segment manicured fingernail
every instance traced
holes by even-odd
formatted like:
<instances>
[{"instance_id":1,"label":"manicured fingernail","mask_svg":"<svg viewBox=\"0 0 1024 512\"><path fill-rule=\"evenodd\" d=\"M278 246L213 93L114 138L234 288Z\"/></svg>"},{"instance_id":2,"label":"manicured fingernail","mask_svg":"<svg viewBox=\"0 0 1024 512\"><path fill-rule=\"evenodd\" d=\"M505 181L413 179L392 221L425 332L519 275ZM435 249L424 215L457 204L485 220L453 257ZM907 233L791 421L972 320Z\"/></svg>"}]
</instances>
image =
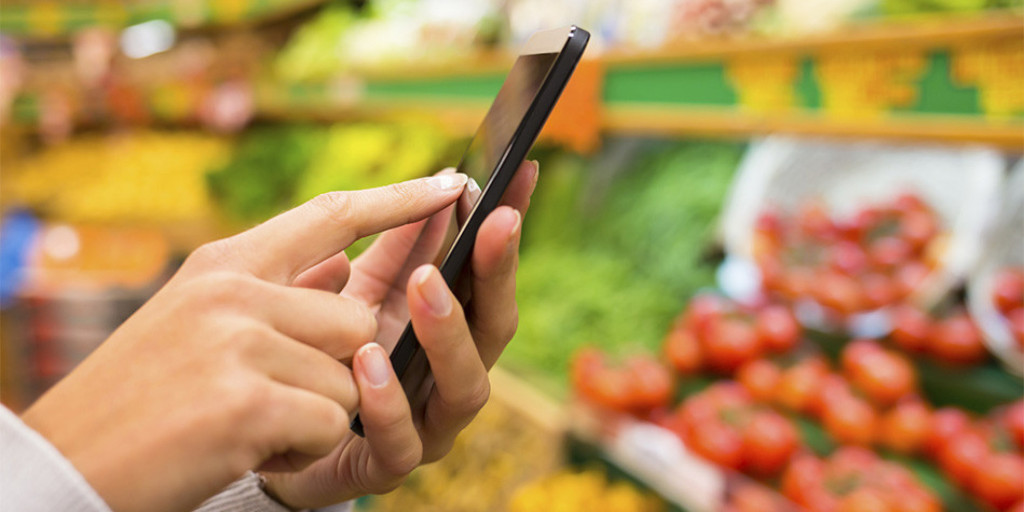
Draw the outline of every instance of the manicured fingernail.
<instances>
[{"instance_id":1,"label":"manicured fingernail","mask_svg":"<svg viewBox=\"0 0 1024 512\"><path fill-rule=\"evenodd\" d=\"M539 179L539 161L537 160L532 160L531 163L533 164L534 168L534 174L533 181L534 187Z\"/></svg>"},{"instance_id":2,"label":"manicured fingernail","mask_svg":"<svg viewBox=\"0 0 1024 512\"><path fill-rule=\"evenodd\" d=\"M377 343L368 343L359 349L359 355L364 375L371 386L375 388L380 388L387 384L390 378L391 372L390 365L383 349Z\"/></svg>"},{"instance_id":3,"label":"manicured fingernail","mask_svg":"<svg viewBox=\"0 0 1024 512\"><path fill-rule=\"evenodd\" d=\"M465 174L458 173L454 174L444 174L435 176L428 179L427 182L432 186L440 190L450 190L463 187L467 182L468 177Z\"/></svg>"},{"instance_id":4,"label":"manicured fingernail","mask_svg":"<svg viewBox=\"0 0 1024 512\"><path fill-rule=\"evenodd\" d=\"M427 304L432 313L437 317L447 317L452 308L451 298L446 284L438 272L431 267L427 266L418 270L419 274L417 282L417 287Z\"/></svg>"},{"instance_id":5,"label":"manicured fingernail","mask_svg":"<svg viewBox=\"0 0 1024 512\"><path fill-rule=\"evenodd\" d=\"M521 214L518 210L512 209L513 215L512 220L506 219L505 223L506 223L509 234L509 240L513 239L518 232L521 226L522 218Z\"/></svg>"},{"instance_id":6,"label":"manicured fingernail","mask_svg":"<svg viewBox=\"0 0 1024 512\"><path fill-rule=\"evenodd\" d=\"M467 184L468 196L471 201L474 202L478 199L481 193L481 188L474 178L469 178Z\"/></svg>"}]
</instances>

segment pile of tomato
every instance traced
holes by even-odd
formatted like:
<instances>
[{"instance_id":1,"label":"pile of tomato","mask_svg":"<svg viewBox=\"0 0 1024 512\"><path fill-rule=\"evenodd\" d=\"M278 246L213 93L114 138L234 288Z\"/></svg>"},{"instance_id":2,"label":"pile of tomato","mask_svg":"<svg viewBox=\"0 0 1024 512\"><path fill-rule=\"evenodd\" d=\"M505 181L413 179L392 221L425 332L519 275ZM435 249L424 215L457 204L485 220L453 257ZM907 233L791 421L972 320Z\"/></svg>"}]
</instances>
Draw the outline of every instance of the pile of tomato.
<instances>
[{"instance_id":1,"label":"pile of tomato","mask_svg":"<svg viewBox=\"0 0 1024 512\"><path fill-rule=\"evenodd\" d=\"M941 256L945 240L937 214L917 195L908 192L887 203L864 207L847 218L831 217L822 201L809 201L790 217L774 211L765 211L758 217L753 238L753 256L761 272L764 287L774 295L787 300L811 298L839 317L880 308L899 301L913 294L927 277Z\"/></svg>"},{"instance_id":2,"label":"pile of tomato","mask_svg":"<svg viewBox=\"0 0 1024 512\"><path fill-rule=\"evenodd\" d=\"M840 512L853 511L928 512L942 510L941 501L906 468L878 454L897 456L936 468L982 510L1024 512L1024 399L977 417L955 407L934 408L920 388L917 359L930 359L940 368L984 365L990 359L980 330L962 305L947 303L927 311L912 304L912 294L932 270L944 242L936 214L916 196L907 193L891 203L864 208L848 219L832 219L819 203L810 203L791 220L770 212L759 218L754 250L767 293L759 304L743 306L713 294L696 295L673 322L663 341L661 358L639 354L618 365L596 350L578 352L571 366L575 392L588 403L657 423L678 435L690 450L721 467L753 477L731 492L726 510L790 510L793 503L812 511ZM890 321L891 333L878 339L847 340L834 360L827 357L793 312L796 304L810 297L835 319L882 307ZM1020 337L1024 318L1024 271L1006 270L997 277L992 300ZM820 428L835 449L825 458L815 456L806 442L804 428ZM677 389L703 388L677 401Z\"/></svg>"},{"instance_id":3,"label":"pile of tomato","mask_svg":"<svg viewBox=\"0 0 1024 512\"><path fill-rule=\"evenodd\" d=\"M995 276L992 297L993 303L1010 329L1019 350L1024 351L1024 269L1016 268L1005 268Z\"/></svg>"}]
</instances>

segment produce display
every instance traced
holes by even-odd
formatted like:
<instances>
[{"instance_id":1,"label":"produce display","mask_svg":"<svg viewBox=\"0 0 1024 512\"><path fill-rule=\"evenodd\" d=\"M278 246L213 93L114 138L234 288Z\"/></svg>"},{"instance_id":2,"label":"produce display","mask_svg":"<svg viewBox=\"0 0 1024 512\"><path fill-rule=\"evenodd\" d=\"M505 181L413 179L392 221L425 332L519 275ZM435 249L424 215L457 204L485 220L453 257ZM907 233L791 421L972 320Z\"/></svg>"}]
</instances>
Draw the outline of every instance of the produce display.
<instances>
[{"instance_id":1,"label":"produce display","mask_svg":"<svg viewBox=\"0 0 1024 512\"><path fill-rule=\"evenodd\" d=\"M1019 435L1024 413L1023 383L1010 384L1016 390L993 407L977 391L971 377L962 380L972 412L953 405L944 388L924 382L935 375L966 374L993 366L980 331L961 303L952 298L927 311L904 301L916 291L904 273L925 274L931 265L925 262L941 245L942 235L934 214L918 196L909 193L888 204L859 209L851 219L832 219L813 203L790 221L772 212L761 216L755 240L769 294L750 304L740 304L713 293L698 293L675 319L667 322L660 358L635 352L621 358L593 346L574 355L570 376L575 395L593 408L638 418L674 432L689 450L729 472L739 472L778 489L733 490L723 501L723 510L743 510L760 502L763 510L789 510L778 494L811 511L860 510L926 511L951 510L1008 510L1024 501L1024 446ZM810 296L830 315L845 316L884 307L888 333L871 339L840 333L827 335L801 322L801 301ZM999 276L993 299L1007 316L1024 305L1019 274L1010 268ZM888 293L871 294L873 279Z\"/></svg>"},{"instance_id":2,"label":"produce display","mask_svg":"<svg viewBox=\"0 0 1024 512\"><path fill-rule=\"evenodd\" d=\"M26 157L3 169L3 195L5 203L29 206L53 218L73 222L84 222L168 224L207 220L213 216L214 208L207 192L204 177L206 170L229 158L231 146L228 141L214 136L185 132L141 131L115 135L81 137Z\"/></svg>"},{"instance_id":3,"label":"produce display","mask_svg":"<svg viewBox=\"0 0 1024 512\"><path fill-rule=\"evenodd\" d=\"M508 505L508 512L531 512L540 510L563 511L622 512L661 512L666 510L664 503L657 498L639 491L633 486L624 482L609 482L606 476L597 470L573 471L566 470L528 484L516 491Z\"/></svg>"},{"instance_id":4,"label":"produce display","mask_svg":"<svg viewBox=\"0 0 1024 512\"><path fill-rule=\"evenodd\" d=\"M689 295L714 283L714 267L703 252L714 240L714 222L743 149L741 144L713 142L667 143L610 140L603 151L588 161L574 156L535 155L541 162L540 181L523 229L523 245L517 291L520 314L519 329L501 361L532 381L557 396L565 394L565 379L572 353L583 345L595 345L616 354L655 349L667 325Z\"/></svg>"},{"instance_id":5,"label":"produce display","mask_svg":"<svg viewBox=\"0 0 1024 512\"><path fill-rule=\"evenodd\" d=\"M310 125L259 127L249 131L242 136L230 161L209 173L208 183L219 204L230 216L247 221L260 221L322 193L334 190L355 190L374 187L427 175L438 171L453 141L431 124L408 121L400 123L370 123L340 124L327 127Z\"/></svg>"},{"instance_id":6,"label":"produce display","mask_svg":"<svg viewBox=\"0 0 1024 512\"><path fill-rule=\"evenodd\" d=\"M1016 268L1008 268L997 274L992 295L992 300L1001 314L1004 321L1008 324L1020 351L1024 351L1024 269Z\"/></svg>"},{"instance_id":7,"label":"produce display","mask_svg":"<svg viewBox=\"0 0 1024 512\"><path fill-rule=\"evenodd\" d=\"M549 475L554 475L562 465L560 432L549 430L522 413L522 408L534 405L516 402L496 385L492 397L469 426L458 436L450 453L440 461L417 468L398 489L389 493L360 500L356 510L364 512L404 512L409 510L447 512L478 512L500 510L528 510L509 505L516 499L527 499L549 488L543 483ZM580 492L591 489L590 484L579 483L561 493L556 489L546 495L554 501L581 499ZM615 486L615 494L627 496L629 492ZM624 510L653 511L658 509L641 508ZM525 494L525 498L515 498Z\"/></svg>"},{"instance_id":8,"label":"produce display","mask_svg":"<svg viewBox=\"0 0 1024 512\"><path fill-rule=\"evenodd\" d=\"M811 298L826 309L828 314L841 317L890 305L913 294L939 261L943 247L942 227L934 212L916 195L907 192L890 203L867 206L851 215L842 218L830 215L824 204L813 201L805 204L794 217L766 210L759 217L755 234L754 256L761 271L763 284L770 292L790 301Z\"/></svg>"}]
</instances>

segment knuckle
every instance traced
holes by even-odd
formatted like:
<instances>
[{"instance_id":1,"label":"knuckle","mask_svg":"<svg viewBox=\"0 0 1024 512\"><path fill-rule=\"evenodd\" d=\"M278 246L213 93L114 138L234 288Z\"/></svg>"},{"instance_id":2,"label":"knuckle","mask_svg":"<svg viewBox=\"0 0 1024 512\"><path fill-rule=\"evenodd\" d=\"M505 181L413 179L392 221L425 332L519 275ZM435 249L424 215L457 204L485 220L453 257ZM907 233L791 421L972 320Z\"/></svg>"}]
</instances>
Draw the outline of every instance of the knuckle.
<instances>
[{"instance_id":1,"label":"knuckle","mask_svg":"<svg viewBox=\"0 0 1024 512\"><path fill-rule=\"evenodd\" d=\"M488 402L490 394L490 385L488 379L482 379L479 384L473 386L467 394L461 405L466 411L472 414L480 410Z\"/></svg>"},{"instance_id":2,"label":"knuckle","mask_svg":"<svg viewBox=\"0 0 1024 512\"><path fill-rule=\"evenodd\" d=\"M519 314L517 308L513 307L509 314L509 318L504 324L500 332L501 341L504 343L508 343L515 335L518 329L519 321Z\"/></svg>"},{"instance_id":3,"label":"knuckle","mask_svg":"<svg viewBox=\"0 0 1024 512\"><path fill-rule=\"evenodd\" d=\"M203 275L193 281L192 292L193 297L200 305L211 308L217 308L242 303L249 298L252 285L251 281L241 274L227 271L215 271Z\"/></svg>"},{"instance_id":4,"label":"knuckle","mask_svg":"<svg viewBox=\"0 0 1024 512\"><path fill-rule=\"evenodd\" d=\"M350 192L342 191L332 191L317 195L309 202L310 206L318 209L327 214L328 218L339 222L343 219L348 217L352 209L352 198Z\"/></svg>"},{"instance_id":5,"label":"knuckle","mask_svg":"<svg viewBox=\"0 0 1024 512\"><path fill-rule=\"evenodd\" d=\"M397 203L395 204L407 204L415 202L421 195L417 191L418 182L401 182L388 187L388 192L392 197L391 199Z\"/></svg>"},{"instance_id":6,"label":"knuckle","mask_svg":"<svg viewBox=\"0 0 1024 512\"><path fill-rule=\"evenodd\" d=\"M191 253L186 259L184 266L190 268L197 267L201 269L207 269L217 267L231 259L231 254L234 252L228 238L206 243L200 246Z\"/></svg>"},{"instance_id":7,"label":"knuckle","mask_svg":"<svg viewBox=\"0 0 1024 512\"><path fill-rule=\"evenodd\" d=\"M220 379L218 388L221 406L231 422L230 424L249 424L259 415L274 407L276 402L270 399L268 391L265 387L249 379L239 379L229 373Z\"/></svg>"},{"instance_id":8,"label":"knuckle","mask_svg":"<svg viewBox=\"0 0 1024 512\"><path fill-rule=\"evenodd\" d=\"M422 447L418 444L412 446L393 457L386 458L381 463L386 472L397 477L395 482L389 482L389 486L393 483L396 487L401 484L405 477L421 464L422 460Z\"/></svg>"}]
</instances>

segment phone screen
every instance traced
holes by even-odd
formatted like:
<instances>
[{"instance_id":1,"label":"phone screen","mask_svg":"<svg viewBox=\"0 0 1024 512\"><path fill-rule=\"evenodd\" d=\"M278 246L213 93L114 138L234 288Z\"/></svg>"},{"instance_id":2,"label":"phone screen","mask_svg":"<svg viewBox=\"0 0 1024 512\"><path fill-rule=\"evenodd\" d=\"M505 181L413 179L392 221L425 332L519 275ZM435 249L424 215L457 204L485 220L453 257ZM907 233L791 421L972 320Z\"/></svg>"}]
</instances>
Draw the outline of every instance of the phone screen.
<instances>
[{"instance_id":1,"label":"phone screen","mask_svg":"<svg viewBox=\"0 0 1024 512\"><path fill-rule=\"evenodd\" d=\"M458 166L458 171L467 174L483 187L488 182L511 143L527 111L537 95L559 53L543 53L519 56L498 93L496 98ZM476 197L471 202L475 205Z\"/></svg>"}]
</instances>

